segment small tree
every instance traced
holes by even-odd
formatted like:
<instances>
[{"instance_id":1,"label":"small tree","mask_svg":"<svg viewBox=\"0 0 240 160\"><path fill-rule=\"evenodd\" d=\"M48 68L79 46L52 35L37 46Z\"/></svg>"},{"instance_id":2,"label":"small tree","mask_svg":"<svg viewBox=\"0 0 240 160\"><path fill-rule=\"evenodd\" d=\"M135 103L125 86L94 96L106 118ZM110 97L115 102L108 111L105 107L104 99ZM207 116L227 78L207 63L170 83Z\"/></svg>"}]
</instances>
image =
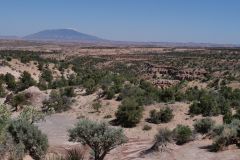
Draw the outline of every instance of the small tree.
<instances>
[{"instance_id":1,"label":"small tree","mask_svg":"<svg viewBox=\"0 0 240 160\"><path fill-rule=\"evenodd\" d=\"M84 144L87 144L94 152L94 156L95 160L103 160L106 155L109 151L122 144L126 142L126 138L124 134L122 129L113 128L109 127L106 123L100 123L89 121L91 120L82 119L77 123L73 129L69 130L70 141L76 142L80 142Z\"/></svg>"},{"instance_id":2,"label":"small tree","mask_svg":"<svg viewBox=\"0 0 240 160\"><path fill-rule=\"evenodd\" d=\"M119 106L117 111L116 114L115 113L118 123L125 127L132 127L136 125L141 120L142 116L143 109L141 105L140 107L139 104L133 99L127 98L123 100L121 105Z\"/></svg>"}]
</instances>

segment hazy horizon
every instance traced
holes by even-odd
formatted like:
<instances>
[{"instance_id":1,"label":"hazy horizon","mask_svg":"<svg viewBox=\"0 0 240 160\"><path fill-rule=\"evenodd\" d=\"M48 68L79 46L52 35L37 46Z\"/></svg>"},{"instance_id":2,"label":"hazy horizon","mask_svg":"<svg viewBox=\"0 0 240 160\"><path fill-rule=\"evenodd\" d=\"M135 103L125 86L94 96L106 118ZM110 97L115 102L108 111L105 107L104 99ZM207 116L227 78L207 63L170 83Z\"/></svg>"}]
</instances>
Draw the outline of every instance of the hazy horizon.
<instances>
[{"instance_id":1,"label":"hazy horizon","mask_svg":"<svg viewBox=\"0 0 240 160\"><path fill-rule=\"evenodd\" d=\"M23 1L13 0L2 0L0 8L0 16L1 22L0 35L7 36L23 36L41 31L47 29L71 28L83 33L90 34L104 39L120 41L155 42L184 42L207 43L232 44L240 44L240 21L237 20L240 14L240 1L236 0L232 0L228 1L224 0L205 0L199 1L185 0L183 3L178 0L135 0L131 1L127 0L116 1L106 0L99 1L95 0L68 0L49 0L34 1L28 0Z\"/></svg>"}]
</instances>

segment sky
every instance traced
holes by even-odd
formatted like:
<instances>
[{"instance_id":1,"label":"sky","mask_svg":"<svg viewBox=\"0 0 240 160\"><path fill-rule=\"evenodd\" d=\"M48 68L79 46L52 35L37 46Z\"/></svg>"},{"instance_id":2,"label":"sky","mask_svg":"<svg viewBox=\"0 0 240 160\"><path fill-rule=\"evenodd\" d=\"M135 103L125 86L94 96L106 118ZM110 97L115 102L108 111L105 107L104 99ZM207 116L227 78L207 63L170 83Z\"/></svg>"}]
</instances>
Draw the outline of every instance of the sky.
<instances>
[{"instance_id":1,"label":"sky","mask_svg":"<svg viewBox=\"0 0 240 160\"><path fill-rule=\"evenodd\" d=\"M126 41L155 42L194 42L213 43L236 44L240 44L240 0L0 0L0 35L12 35L23 36L46 29L72 28L84 33L91 34L104 39Z\"/></svg>"}]
</instances>

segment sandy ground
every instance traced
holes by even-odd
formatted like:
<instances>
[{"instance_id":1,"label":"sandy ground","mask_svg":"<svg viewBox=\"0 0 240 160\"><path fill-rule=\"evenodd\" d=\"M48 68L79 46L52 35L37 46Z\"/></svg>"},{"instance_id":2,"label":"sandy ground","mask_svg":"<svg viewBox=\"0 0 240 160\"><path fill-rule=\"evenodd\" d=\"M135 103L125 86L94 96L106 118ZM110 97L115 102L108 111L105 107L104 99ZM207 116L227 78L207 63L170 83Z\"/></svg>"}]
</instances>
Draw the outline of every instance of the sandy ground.
<instances>
[{"instance_id":1,"label":"sandy ground","mask_svg":"<svg viewBox=\"0 0 240 160\"><path fill-rule=\"evenodd\" d=\"M169 152L165 152L163 153L159 152L146 155L141 155L140 153L148 149L152 145L154 136L160 128L166 127L173 129L178 124L183 124L191 126L196 120L201 118L201 116L191 117L187 114L188 110L189 104L183 103L165 104L161 103L156 105L145 106L144 116L140 123L136 127L124 129L125 133L129 139L127 143L113 150L107 155L106 160L130 160L134 159L138 160L142 159L147 160L191 160L195 159L208 160L219 160L217 159L226 160L240 160L240 154L239 149L225 151L216 153L210 152L205 148L213 142L207 139L203 140L199 139L181 146L173 144L169 144ZM83 118L86 117L89 119L97 121L110 121L114 118L109 119L102 118L106 115L111 115L114 117L114 114L117 109L119 102L112 100L102 100L101 102L103 107L99 110L102 112L98 113L94 112L91 106L92 102L97 98L97 95L95 94L87 96L82 96L80 90L79 93L75 98L75 101L71 110L67 112L63 113L57 114L52 115L46 118L46 121L40 122L37 124L42 131L48 135L50 146L50 152L62 151L66 148L77 145L76 143L72 143L68 141L68 129L72 128L77 121L79 117ZM157 125L148 123L144 120L149 116L149 111L153 109L158 109L162 108L168 106L174 110L174 119L170 123ZM145 124L152 126L152 129L149 131L143 131L142 128ZM218 124L222 123L222 117L218 116L213 118Z\"/></svg>"}]
</instances>

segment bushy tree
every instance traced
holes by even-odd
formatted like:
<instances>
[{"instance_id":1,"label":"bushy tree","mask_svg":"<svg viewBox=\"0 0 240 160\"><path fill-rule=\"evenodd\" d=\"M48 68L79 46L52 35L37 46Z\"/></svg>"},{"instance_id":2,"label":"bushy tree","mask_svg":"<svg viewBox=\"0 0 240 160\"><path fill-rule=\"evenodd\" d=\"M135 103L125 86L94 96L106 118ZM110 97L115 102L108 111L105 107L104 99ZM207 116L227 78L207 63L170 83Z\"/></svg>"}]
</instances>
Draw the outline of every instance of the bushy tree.
<instances>
[{"instance_id":1,"label":"bushy tree","mask_svg":"<svg viewBox=\"0 0 240 160\"><path fill-rule=\"evenodd\" d=\"M83 144L87 144L94 152L94 156L95 160L103 160L106 155L109 151L126 142L126 138L124 134L122 129L114 128L110 127L105 123L100 123L94 122L84 119L82 119L77 123L73 129L69 130L70 141L76 142L80 142Z\"/></svg>"},{"instance_id":2,"label":"bushy tree","mask_svg":"<svg viewBox=\"0 0 240 160\"><path fill-rule=\"evenodd\" d=\"M172 109L168 108L170 107L165 107L167 108L162 109L158 112L155 110L151 110L150 112L150 116L149 120L148 118L149 122L157 124L161 123L165 123L170 122L173 118L174 116L172 112L173 112Z\"/></svg>"},{"instance_id":3,"label":"bushy tree","mask_svg":"<svg viewBox=\"0 0 240 160\"><path fill-rule=\"evenodd\" d=\"M47 151L48 145L48 140L46 135L42 134L42 133L38 128L27 121L23 120L14 120L9 124L8 131L10 135L11 135L16 145L23 145L24 150L24 153L29 153L35 160L39 160L43 158Z\"/></svg>"},{"instance_id":4,"label":"bushy tree","mask_svg":"<svg viewBox=\"0 0 240 160\"><path fill-rule=\"evenodd\" d=\"M199 120L194 123L194 128L196 132L203 134L209 133L211 131L215 124L215 121L211 120L213 119L208 118L204 118L200 120Z\"/></svg>"},{"instance_id":5,"label":"bushy tree","mask_svg":"<svg viewBox=\"0 0 240 160\"><path fill-rule=\"evenodd\" d=\"M127 98L123 100L121 105L119 106L117 111L116 114L115 113L118 123L120 124L124 127L132 127L139 123L142 117L143 108L137 103L135 99L133 99Z\"/></svg>"},{"instance_id":6,"label":"bushy tree","mask_svg":"<svg viewBox=\"0 0 240 160\"><path fill-rule=\"evenodd\" d=\"M180 145L185 143L191 140L192 138L192 131L190 127L189 126L181 125L177 125L177 126L173 131L173 136L176 141L176 143Z\"/></svg>"}]
</instances>

